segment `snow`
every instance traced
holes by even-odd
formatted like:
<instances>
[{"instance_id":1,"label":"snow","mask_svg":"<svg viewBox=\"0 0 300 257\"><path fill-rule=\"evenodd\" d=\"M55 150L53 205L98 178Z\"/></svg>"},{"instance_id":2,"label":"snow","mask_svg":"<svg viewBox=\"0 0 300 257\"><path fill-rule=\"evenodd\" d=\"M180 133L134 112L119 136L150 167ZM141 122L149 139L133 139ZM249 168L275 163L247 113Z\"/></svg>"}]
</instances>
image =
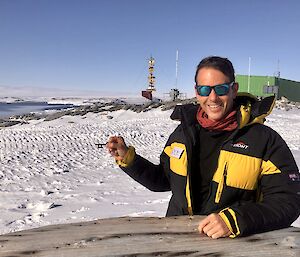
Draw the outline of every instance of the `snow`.
<instances>
[{"instance_id":1,"label":"snow","mask_svg":"<svg viewBox=\"0 0 300 257\"><path fill-rule=\"evenodd\" d=\"M105 149L98 149L95 143L105 143L111 135L122 135L128 144L134 146L137 152L154 163L158 163L160 154L169 135L179 123L169 119L171 111L163 111L156 109L143 113L121 110L113 112L89 113L84 116L65 116L53 121L32 120L29 124L18 125L0 129L0 158L1 162L0 171L0 234L47 225L94 220L95 219L122 216L164 216L170 196L169 192L159 193L151 192L131 179L119 169ZM300 152L299 148L300 138L300 124L300 110L295 109L289 111L275 110L267 119L267 124L277 131L286 141L295 156L298 166L300 165ZM300 226L299 218L295 225Z\"/></svg>"}]
</instances>

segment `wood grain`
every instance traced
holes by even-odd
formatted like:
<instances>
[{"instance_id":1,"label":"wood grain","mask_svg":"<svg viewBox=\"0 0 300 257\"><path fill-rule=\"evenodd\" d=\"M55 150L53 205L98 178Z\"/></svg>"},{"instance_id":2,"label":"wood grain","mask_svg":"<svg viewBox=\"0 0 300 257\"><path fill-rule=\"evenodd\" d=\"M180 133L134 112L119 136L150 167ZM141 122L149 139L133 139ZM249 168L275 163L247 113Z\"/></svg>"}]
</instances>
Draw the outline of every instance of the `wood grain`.
<instances>
[{"instance_id":1,"label":"wood grain","mask_svg":"<svg viewBox=\"0 0 300 257\"><path fill-rule=\"evenodd\" d=\"M247 256L266 257L268 256L277 257L289 256L300 257L300 229L291 227L286 229L278 230L235 239L225 238L215 240L199 234L197 230L198 224L202 217L198 216L190 217L186 216L164 218L144 217L134 218L128 217L104 219L88 222L48 226L44 227L7 234L0 236L0 257L40 256L51 257L57 256L66 257L74 257L129 256L202 256L208 257L235 256Z\"/></svg>"}]
</instances>

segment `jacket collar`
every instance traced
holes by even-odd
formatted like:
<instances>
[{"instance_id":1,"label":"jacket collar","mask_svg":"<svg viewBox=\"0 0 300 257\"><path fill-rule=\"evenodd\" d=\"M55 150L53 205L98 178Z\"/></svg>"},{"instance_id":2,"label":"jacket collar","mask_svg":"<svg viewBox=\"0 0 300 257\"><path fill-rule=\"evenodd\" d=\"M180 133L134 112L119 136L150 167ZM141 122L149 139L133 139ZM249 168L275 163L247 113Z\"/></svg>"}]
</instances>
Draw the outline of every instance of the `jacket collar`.
<instances>
[{"instance_id":1,"label":"jacket collar","mask_svg":"<svg viewBox=\"0 0 300 257\"><path fill-rule=\"evenodd\" d=\"M239 106L238 119L239 127L240 129L246 126L251 125L257 123L263 124L265 120L265 117L269 115L271 112L275 104L275 96L271 96L263 98L264 99L259 100L254 96L248 93L238 93L235 103Z\"/></svg>"},{"instance_id":2,"label":"jacket collar","mask_svg":"<svg viewBox=\"0 0 300 257\"><path fill-rule=\"evenodd\" d=\"M199 104L189 103L191 104L180 105L176 105L173 112L170 117L173 120L177 120L187 124L188 125L197 124L198 122L196 118L197 113L199 106Z\"/></svg>"}]
</instances>

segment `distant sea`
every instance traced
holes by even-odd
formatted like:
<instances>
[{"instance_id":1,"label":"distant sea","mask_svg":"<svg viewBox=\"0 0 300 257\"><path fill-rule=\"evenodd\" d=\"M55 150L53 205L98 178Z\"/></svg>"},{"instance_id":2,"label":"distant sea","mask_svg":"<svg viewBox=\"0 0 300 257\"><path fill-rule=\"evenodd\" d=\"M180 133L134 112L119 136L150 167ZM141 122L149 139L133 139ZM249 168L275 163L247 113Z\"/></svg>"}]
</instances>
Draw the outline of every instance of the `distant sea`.
<instances>
[{"instance_id":1,"label":"distant sea","mask_svg":"<svg viewBox=\"0 0 300 257\"><path fill-rule=\"evenodd\" d=\"M0 102L0 118L7 118L13 115L17 115L26 114L33 112L36 112L48 110L57 110L64 109L72 107L74 107L74 105L70 104L49 104L46 102L22 102L6 103Z\"/></svg>"}]
</instances>

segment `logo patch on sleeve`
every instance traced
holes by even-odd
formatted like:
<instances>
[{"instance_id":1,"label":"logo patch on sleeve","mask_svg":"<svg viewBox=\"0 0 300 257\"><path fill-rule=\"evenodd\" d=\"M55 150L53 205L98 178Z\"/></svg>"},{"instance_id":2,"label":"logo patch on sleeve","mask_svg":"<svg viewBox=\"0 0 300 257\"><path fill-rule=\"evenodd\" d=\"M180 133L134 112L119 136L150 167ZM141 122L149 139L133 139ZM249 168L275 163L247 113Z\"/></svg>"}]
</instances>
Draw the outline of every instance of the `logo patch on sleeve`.
<instances>
[{"instance_id":1,"label":"logo patch on sleeve","mask_svg":"<svg viewBox=\"0 0 300 257\"><path fill-rule=\"evenodd\" d=\"M175 147L172 149L171 156L174 157L178 159L180 159L181 156L184 150L185 149L182 149L178 147Z\"/></svg>"}]
</instances>

